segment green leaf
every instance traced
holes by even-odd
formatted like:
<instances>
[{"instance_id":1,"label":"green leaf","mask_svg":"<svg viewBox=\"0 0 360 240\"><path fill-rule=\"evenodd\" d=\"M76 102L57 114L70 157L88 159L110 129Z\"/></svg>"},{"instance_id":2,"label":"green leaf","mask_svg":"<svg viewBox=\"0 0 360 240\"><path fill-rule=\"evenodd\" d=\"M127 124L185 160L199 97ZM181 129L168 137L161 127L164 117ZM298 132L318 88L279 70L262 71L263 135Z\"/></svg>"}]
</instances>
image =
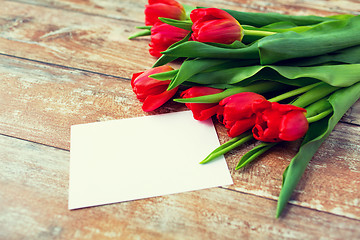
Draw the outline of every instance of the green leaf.
<instances>
[{"instance_id":1,"label":"green leaf","mask_svg":"<svg viewBox=\"0 0 360 240\"><path fill-rule=\"evenodd\" d=\"M160 73L150 75L149 77L159 80L168 80L173 78L174 77L175 77L179 70L177 69L174 70Z\"/></svg>"},{"instance_id":2,"label":"green leaf","mask_svg":"<svg viewBox=\"0 0 360 240\"><path fill-rule=\"evenodd\" d=\"M298 26L311 25L320 23L326 21L332 21L336 19L335 17L329 17L311 16L313 15L306 16L302 16L288 15L276 13L264 13L246 12L242 12L233 10L223 9L226 11L236 19L241 25L246 24L244 25L249 25L257 27L261 27L278 22L290 22Z\"/></svg>"},{"instance_id":3,"label":"green leaf","mask_svg":"<svg viewBox=\"0 0 360 240\"><path fill-rule=\"evenodd\" d=\"M177 57L202 58L224 58L229 59L227 58L236 59L259 59L258 48L256 44L248 46L244 45L244 47L235 49L231 48L220 47L220 45L210 44L194 41L188 41L171 48L162 53L169 56Z\"/></svg>"},{"instance_id":4,"label":"green leaf","mask_svg":"<svg viewBox=\"0 0 360 240\"><path fill-rule=\"evenodd\" d=\"M189 20L178 20L167 18L159 17L159 20L163 22L172 26L176 27L190 31L192 30L192 27L193 23Z\"/></svg>"},{"instance_id":5,"label":"green leaf","mask_svg":"<svg viewBox=\"0 0 360 240\"><path fill-rule=\"evenodd\" d=\"M313 57L308 57L292 59L276 63L282 65L280 64L291 66L308 66L326 64L334 63L335 64L359 64L360 62L360 45L359 45L343 49L329 53Z\"/></svg>"},{"instance_id":6,"label":"green leaf","mask_svg":"<svg viewBox=\"0 0 360 240\"><path fill-rule=\"evenodd\" d=\"M261 155L270 149L277 144L279 143L275 142L277 143L265 143L265 142L258 145L249 151L244 155L242 157L235 168L235 170L239 170L239 169L244 167Z\"/></svg>"},{"instance_id":7,"label":"green leaf","mask_svg":"<svg viewBox=\"0 0 360 240\"><path fill-rule=\"evenodd\" d=\"M285 77L289 79L308 78L312 78L317 79L326 83L333 86L343 87L347 87L352 85L357 82L360 81L359 77L360 73L360 64L344 64L340 65L326 65L322 66L300 67L274 66L267 66L275 70L280 74Z\"/></svg>"},{"instance_id":8,"label":"green leaf","mask_svg":"<svg viewBox=\"0 0 360 240\"><path fill-rule=\"evenodd\" d=\"M177 59L178 57L176 56L162 55L156 62L153 66L154 67L156 67L164 65ZM181 40L171 45L168 49L170 49L182 44L188 41L190 37L192 32L190 32Z\"/></svg>"},{"instance_id":9,"label":"green leaf","mask_svg":"<svg viewBox=\"0 0 360 240\"><path fill-rule=\"evenodd\" d=\"M256 81L269 80L279 82L290 85L297 86L303 86L317 82L317 80L307 78L295 79L290 80L284 77L275 71L269 68L267 69L262 66L254 65L256 66L250 66L235 68L200 73L193 76L186 81L193 82L199 84L205 85L214 84L224 84L236 86L245 86L251 83Z\"/></svg>"},{"instance_id":10,"label":"green leaf","mask_svg":"<svg viewBox=\"0 0 360 240\"><path fill-rule=\"evenodd\" d=\"M186 81L188 81L200 84L249 84L249 82L260 80L268 80L277 81L286 84L297 86L305 86L314 83L318 81L322 81L333 86L342 87L347 87L359 81L360 69L360 64L340 64L338 65L310 66L310 67L283 66L267 65L257 65L226 69L212 72L206 72L194 75Z\"/></svg>"},{"instance_id":11,"label":"green leaf","mask_svg":"<svg viewBox=\"0 0 360 240\"><path fill-rule=\"evenodd\" d=\"M175 77L171 82L167 90L170 90L178 86L184 82L192 76L209 68L215 66L222 64L230 63L231 61L230 60L208 59L191 59L183 62L180 68L178 73Z\"/></svg>"},{"instance_id":12,"label":"green leaf","mask_svg":"<svg viewBox=\"0 0 360 240\"><path fill-rule=\"evenodd\" d=\"M279 33L263 38L258 41L258 46L260 53L261 64L272 64L284 60L302 57L308 57L317 56L343 49L359 45L360 43L360 16L356 16L342 21L330 21L322 23L315 27L307 31L301 33L289 32Z\"/></svg>"},{"instance_id":13,"label":"green leaf","mask_svg":"<svg viewBox=\"0 0 360 240\"><path fill-rule=\"evenodd\" d=\"M237 40L235 41L234 42L230 44L226 44L218 43L209 42L206 44L213 46L223 48L235 49L244 48L248 46L246 45L241 42Z\"/></svg>"},{"instance_id":14,"label":"green leaf","mask_svg":"<svg viewBox=\"0 0 360 240\"><path fill-rule=\"evenodd\" d=\"M281 30L281 29L285 30L291 28L298 27L300 26L298 26L292 22L284 21L280 21L282 22L278 22L272 23L268 25L262 27L259 29L277 29ZM306 27L311 27L312 25L310 26L303 26ZM301 25L300 27L302 27Z\"/></svg>"},{"instance_id":15,"label":"green leaf","mask_svg":"<svg viewBox=\"0 0 360 240\"><path fill-rule=\"evenodd\" d=\"M327 18L331 18L337 20L346 20L355 16L356 15L348 14L339 14L337 15L330 16Z\"/></svg>"},{"instance_id":16,"label":"green leaf","mask_svg":"<svg viewBox=\"0 0 360 240\"><path fill-rule=\"evenodd\" d=\"M270 36L264 37L250 45L239 46L235 49L222 47L218 45L191 41L180 44L163 52L166 55L174 57L207 58L247 59L260 59L262 65L298 58L303 58L323 55L348 48L360 45L360 16L356 16L345 20L337 20L327 21L319 24L306 31L298 33L290 31L274 34Z\"/></svg>"},{"instance_id":17,"label":"green leaf","mask_svg":"<svg viewBox=\"0 0 360 240\"><path fill-rule=\"evenodd\" d=\"M164 65L171 62L176 60L177 58L178 60L178 57L174 57L165 55L163 55L159 58L158 59L153 66L153 68Z\"/></svg>"},{"instance_id":18,"label":"green leaf","mask_svg":"<svg viewBox=\"0 0 360 240\"><path fill-rule=\"evenodd\" d=\"M360 97L360 83L357 83L352 86L338 90L329 97L329 102L332 106L333 110L333 115L311 124L307 133L297 154L291 161L286 171L283 176L283 185L279 197L277 207L276 217L280 216L302 176L309 162L318 149L329 135L341 118L346 112Z\"/></svg>"},{"instance_id":19,"label":"green leaf","mask_svg":"<svg viewBox=\"0 0 360 240\"><path fill-rule=\"evenodd\" d=\"M313 28L318 25L310 26L297 26L291 23L287 22L276 22L278 23L268 25L260 28L255 27L246 25L243 25L243 29L246 30L252 30L268 32L275 32L280 33L284 32L291 31L299 33L304 32Z\"/></svg>"}]
</instances>

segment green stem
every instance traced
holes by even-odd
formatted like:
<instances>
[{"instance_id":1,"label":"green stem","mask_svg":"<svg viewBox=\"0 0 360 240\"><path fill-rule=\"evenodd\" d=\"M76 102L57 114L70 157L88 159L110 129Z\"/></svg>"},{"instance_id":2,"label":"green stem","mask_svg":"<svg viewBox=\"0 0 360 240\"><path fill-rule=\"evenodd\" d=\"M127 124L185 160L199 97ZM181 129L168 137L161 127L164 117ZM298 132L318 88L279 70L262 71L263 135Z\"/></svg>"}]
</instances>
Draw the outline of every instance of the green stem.
<instances>
[{"instance_id":1,"label":"green stem","mask_svg":"<svg viewBox=\"0 0 360 240\"><path fill-rule=\"evenodd\" d=\"M144 29L151 30L152 26L138 26L134 28L138 29Z\"/></svg>"},{"instance_id":2,"label":"green stem","mask_svg":"<svg viewBox=\"0 0 360 240\"><path fill-rule=\"evenodd\" d=\"M247 86L241 87L236 87L227 89L220 93L191 98L186 98L174 99L174 101L182 103L217 103L221 101L223 99L232 95L243 92L253 92L261 94L262 93L269 92L281 89L284 85L280 83L276 82L269 81L265 81L263 82L257 82L253 84Z\"/></svg>"},{"instance_id":3,"label":"green stem","mask_svg":"<svg viewBox=\"0 0 360 240\"><path fill-rule=\"evenodd\" d=\"M300 96L294 101L290 104L300 107L306 107L309 105L314 103L323 98L327 96L331 93L339 89L339 87L335 87L328 84L322 82L322 83L317 86L306 92Z\"/></svg>"},{"instance_id":4,"label":"green stem","mask_svg":"<svg viewBox=\"0 0 360 240\"><path fill-rule=\"evenodd\" d=\"M222 155L223 155L233 149L253 139L253 137L252 133L246 133L248 134L243 134L239 136L232 139L226 143L220 146L207 156L204 160L200 162L200 164L204 164L209 162L214 159Z\"/></svg>"},{"instance_id":5,"label":"green stem","mask_svg":"<svg viewBox=\"0 0 360 240\"><path fill-rule=\"evenodd\" d=\"M334 111L333 110L332 108L330 109L329 109L323 112L311 117L307 118L308 122L311 123L318 121L322 119Z\"/></svg>"},{"instance_id":6,"label":"green stem","mask_svg":"<svg viewBox=\"0 0 360 240\"><path fill-rule=\"evenodd\" d=\"M313 88L321 84L321 82L313 84L307 86L296 89L285 93L270 99L267 101L274 102L278 102L285 99L295 96L308 91Z\"/></svg>"},{"instance_id":7,"label":"green stem","mask_svg":"<svg viewBox=\"0 0 360 240\"><path fill-rule=\"evenodd\" d=\"M307 112L306 114L307 118L309 118L319 114L331 108L331 105L327 97L323 98L306 107Z\"/></svg>"},{"instance_id":8,"label":"green stem","mask_svg":"<svg viewBox=\"0 0 360 240\"><path fill-rule=\"evenodd\" d=\"M264 37L269 36L275 34L276 34L276 32L266 31L253 30L243 29L244 35L253 36L257 36Z\"/></svg>"},{"instance_id":9,"label":"green stem","mask_svg":"<svg viewBox=\"0 0 360 240\"><path fill-rule=\"evenodd\" d=\"M240 160L235 168L235 170L238 170L244 167L261 155L263 154L277 144L279 143L277 142L273 143L262 143L246 153Z\"/></svg>"},{"instance_id":10,"label":"green stem","mask_svg":"<svg viewBox=\"0 0 360 240\"><path fill-rule=\"evenodd\" d=\"M147 36L151 35L151 31L150 29L146 29L146 30L141 31L134 34L128 37L129 40L130 38L130 40L135 38L143 36Z\"/></svg>"}]
</instances>

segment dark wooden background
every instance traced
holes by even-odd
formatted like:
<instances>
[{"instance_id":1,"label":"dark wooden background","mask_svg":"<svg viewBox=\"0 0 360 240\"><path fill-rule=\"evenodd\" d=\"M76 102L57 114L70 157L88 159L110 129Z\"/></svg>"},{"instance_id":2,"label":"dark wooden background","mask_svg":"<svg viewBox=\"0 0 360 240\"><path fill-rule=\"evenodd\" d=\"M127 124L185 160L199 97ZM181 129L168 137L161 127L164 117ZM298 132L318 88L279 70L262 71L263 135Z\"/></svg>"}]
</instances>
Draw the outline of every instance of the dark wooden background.
<instances>
[{"instance_id":1,"label":"dark wooden background","mask_svg":"<svg viewBox=\"0 0 360 240\"><path fill-rule=\"evenodd\" d=\"M129 41L127 37L136 32L135 26L144 25L144 0L29 0L1 1L0 16L0 228L0 239L356 239L360 239L360 101L350 109L312 160L282 217L275 220L276 201L280 190L283 171L298 148L298 142L282 144L243 170L233 171L240 156L252 147L253 142L226 155L226 159L235 184L227 188L223 187L71 211L67 210L69 166L70 126L76 124L134 117L146 115L129 86L132 73L149 69L156 60L148 54L149 37ZM200 1L180 1L185 4L210 7L222 7L236 10L260 12L275 12L298 15L314 14L324 16L341 13L360 14L360 2L355 0L279 1L204 0ZM149 114L155 114L185 110L183 104L169 103ZM222 143L228 140L224 127L216 123L217 132Z\"/></svg>"}]
</instances>

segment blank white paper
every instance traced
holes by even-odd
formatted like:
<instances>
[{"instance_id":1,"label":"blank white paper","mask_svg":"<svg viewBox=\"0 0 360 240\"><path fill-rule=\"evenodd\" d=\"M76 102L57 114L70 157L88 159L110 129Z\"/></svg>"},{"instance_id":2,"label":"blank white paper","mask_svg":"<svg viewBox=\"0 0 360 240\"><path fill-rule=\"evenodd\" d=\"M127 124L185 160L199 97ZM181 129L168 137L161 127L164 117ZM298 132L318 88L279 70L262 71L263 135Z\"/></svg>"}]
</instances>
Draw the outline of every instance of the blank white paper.
<instances>
[{"instance_id":1,"label":"blank white paper","mask_svg":"<svg viewBox=\"0 0 360 240\"><path fill-rule=\"evenodd\" d=\"M110 121L76 125L71 127L70 169L68 209L74 209L146 198L177 193L233 184L225 159L221 157L207 164L198 164L213 150L220 145L211 119L204 121L198 121L193 119L191 111L173 113Z\"/></svg>"}]
</instances>

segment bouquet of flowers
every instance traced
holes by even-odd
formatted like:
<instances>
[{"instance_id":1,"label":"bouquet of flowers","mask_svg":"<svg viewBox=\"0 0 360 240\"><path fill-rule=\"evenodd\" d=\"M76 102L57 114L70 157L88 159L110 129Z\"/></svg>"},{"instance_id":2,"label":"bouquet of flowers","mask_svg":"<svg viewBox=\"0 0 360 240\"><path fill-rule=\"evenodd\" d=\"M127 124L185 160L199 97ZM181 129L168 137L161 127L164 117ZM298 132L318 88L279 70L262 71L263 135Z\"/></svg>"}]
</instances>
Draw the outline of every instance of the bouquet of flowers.
<instances>
[{"instance_id":1,"label":"bouquet of flowers","mask_svg":"<svg viewBox=\"0 0 360 240\"><path fill-rule=\"evenodd\" d=\"M253 139L258 140L259 144L240 158L235 170L241 169L280 142L300 140L301 144L297 153L283 173L283 182L278 201L276 217L280 216L307 165L320 146L346 112L360 98L360 16L344 14L326 17L314 16L297 16L274 13L252 13L224 9L184 6L173 0L149 0L149 4L145 6L145 26L138 27L143 30L130 37L132 38L150 35L149 53L158 59L152 68L147 71L133 74L131 83L134 93L143 104L142 109L146 111L153 111L172 98L181 89L180 98L173 100L185 104L193 113L194 118L201 121L214 116L224 125L231 140L217 148L200 162L204 164ZM178 59L181 63L180 69L174 69L166 64Z\"/></svg>"}]
</instances>

